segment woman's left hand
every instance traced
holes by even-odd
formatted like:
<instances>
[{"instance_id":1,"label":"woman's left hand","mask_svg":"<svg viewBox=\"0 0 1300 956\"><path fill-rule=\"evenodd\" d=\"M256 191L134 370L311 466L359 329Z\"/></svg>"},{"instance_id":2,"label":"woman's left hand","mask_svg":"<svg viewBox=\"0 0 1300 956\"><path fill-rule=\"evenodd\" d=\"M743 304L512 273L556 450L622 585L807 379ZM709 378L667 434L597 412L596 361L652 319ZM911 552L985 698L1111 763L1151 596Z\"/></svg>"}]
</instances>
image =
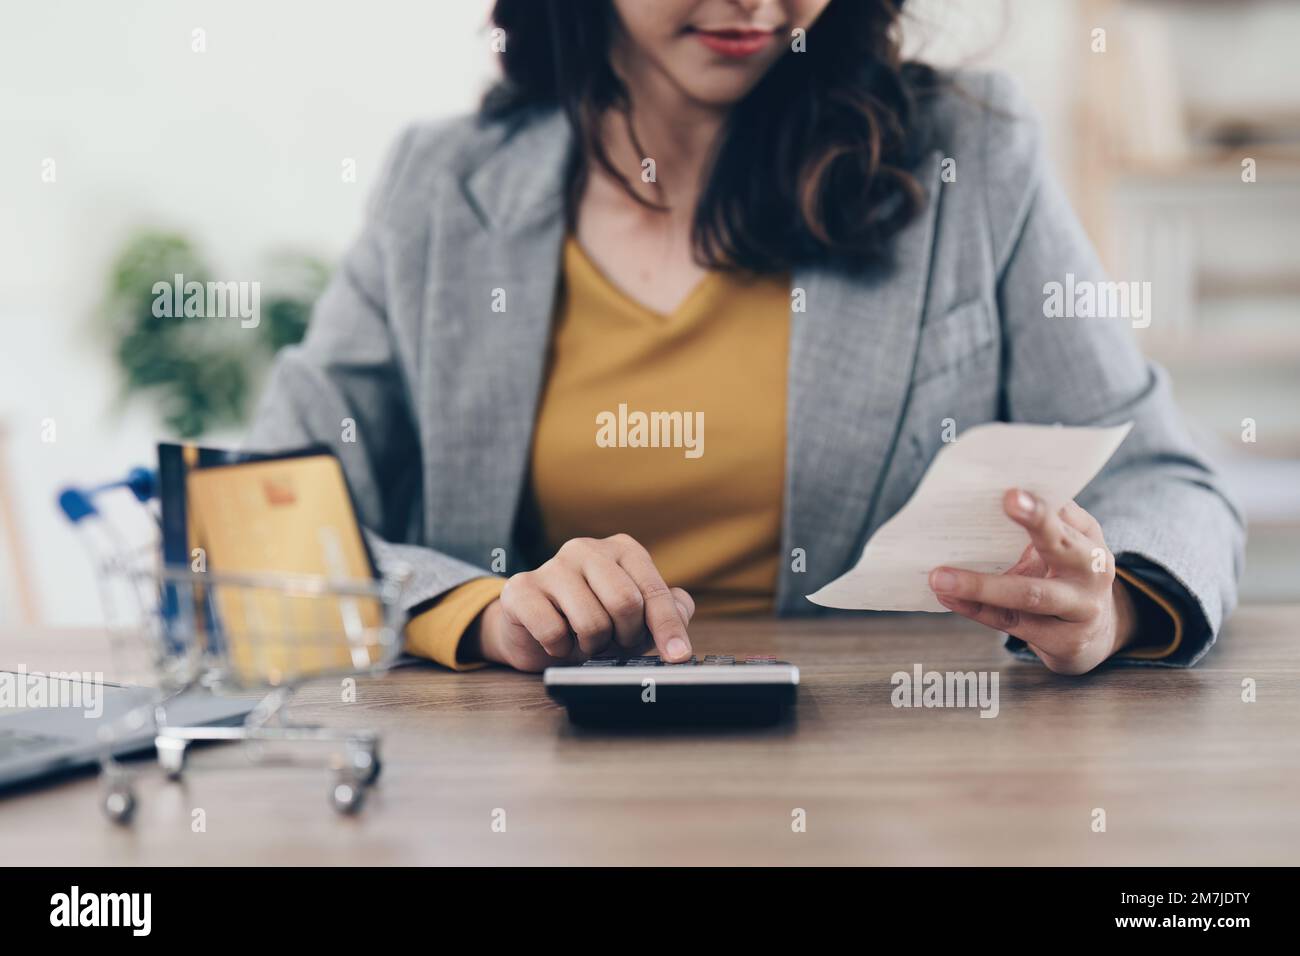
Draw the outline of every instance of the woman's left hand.
<instances>
[{"instance_id":1,"label":"woman's left hand","mask_svg":"<svg viewBox=\"0 0 1300 956\"><path fill-rule=\"evenodd\" d=\"M1090 514L1073 501L1053 513L1035 495L1012 488L1002 499L1005 513L1029 532L1030 542L1018 562L1002 574L988 574L943 567L932 570L929 581L940 603L954 612L1025 641L1050 670L1064 674L1086 674L1130 643L1135 636L1137 612L1127 585L1116 577L1114 558L1105 543L1100 526Z\"/></svg>"}]
</instances>

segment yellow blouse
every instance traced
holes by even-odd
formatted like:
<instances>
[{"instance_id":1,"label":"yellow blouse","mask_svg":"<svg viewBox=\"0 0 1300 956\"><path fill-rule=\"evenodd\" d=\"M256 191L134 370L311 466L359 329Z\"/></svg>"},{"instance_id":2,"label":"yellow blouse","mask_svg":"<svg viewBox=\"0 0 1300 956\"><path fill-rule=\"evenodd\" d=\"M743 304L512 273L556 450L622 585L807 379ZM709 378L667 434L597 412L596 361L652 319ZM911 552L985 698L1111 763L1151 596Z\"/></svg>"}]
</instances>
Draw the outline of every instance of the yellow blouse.
<instances>
[{"instance_id":1,"label":"yellow blouse","mask_svg":"<svg viewBox=\"0 0 1300 956\"><path fill-rule=\"evenodd\" d=\"M564 252L564 291L536 427L531 466L532 486L542 519L548 554L572 537L602 537L625 531L647 548L667 583L690 591L700 614L771 612L778 574L785 452L786 371L789 327L789 282L777 279L748 280L718 272L708 274L671 315L660 315L638 304L610 283L572 239Z\"/></svg>"}]
</instances>

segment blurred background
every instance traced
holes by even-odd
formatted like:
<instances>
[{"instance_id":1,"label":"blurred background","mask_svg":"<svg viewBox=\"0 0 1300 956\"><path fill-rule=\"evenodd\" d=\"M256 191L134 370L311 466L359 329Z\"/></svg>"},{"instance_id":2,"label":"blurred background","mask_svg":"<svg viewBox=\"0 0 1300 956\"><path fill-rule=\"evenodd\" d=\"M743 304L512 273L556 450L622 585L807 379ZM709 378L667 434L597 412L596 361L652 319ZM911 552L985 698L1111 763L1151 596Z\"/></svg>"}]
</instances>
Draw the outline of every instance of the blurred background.
<instances>
[{"instance_id":1,"label":"blurred background","mask_svg":"<svg viewBox=\"0 0 1300 956\"><path fill-rule=\"evenodd\" d=\"M0 108L6 144L0 160L0 623L95 624L101 616L87 558L52 503L60 484L114 478L131 466L153 462L155 441L180 436L215 444L236 443L273 351L300 335L310 306L359 224L362 206L386 146L409 121L471 110L496 69L486 26L489 0L372 0L364 5L242 0L46 0L10 11L0 42ZM1040 114L1050 153L1114 279L1153 282L1154 321L1136 334L1143 349L1172 370L1180 404L1247 510L1251 530L1244 600L1300 600L1300 56L1300 2L1280 0L909 0L908 52L940 65L999 68L1018 77ZM181 271L187 279L261 282L262 324L182 323L151 316L151 284Z\"/></svg>"}]
</instances>

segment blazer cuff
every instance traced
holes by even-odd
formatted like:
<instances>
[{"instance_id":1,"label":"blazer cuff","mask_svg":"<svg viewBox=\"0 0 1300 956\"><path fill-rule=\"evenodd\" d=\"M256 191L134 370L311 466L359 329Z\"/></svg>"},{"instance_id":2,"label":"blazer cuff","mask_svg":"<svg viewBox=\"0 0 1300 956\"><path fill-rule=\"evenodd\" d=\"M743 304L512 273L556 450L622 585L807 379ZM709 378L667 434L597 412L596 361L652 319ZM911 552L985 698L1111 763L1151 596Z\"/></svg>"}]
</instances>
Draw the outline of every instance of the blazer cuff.
<instances>
[{"instance_id":1,"label":"blazer cuff","mask_svg":"<svg viewBox=\"0 0 1300 956\"><path fill-rule=\"evenodd\" d=\"M480 577L451 589L425 610L413 615L406 626L405 647L409 653L425 658L457 671L473 670L485 666L485 662L466 662L458 659L458 647L464 635L482 611L499 597L505 584L505 579L497 577Z\"/></svg>"},{"instance_id":2,"label":"blazer cuff","mask_svg":"<svg viewBox=\"0 0 1300 956\"><path fill-rule=\"evenodd\" d=\"M1116 656L1123 659L1140 660L1161 660L1174 654L1181 645L1185 626L1182 615L1172 602L1156 588L1131 571L1117 566L1115 575L1138 592L1135 600L1140 604L1145 600L1148 606L1138 612L1141 623L1155 624L1158 634L1139 634L1139 641L1145 638L1148 643L1130 647Z\"/></svg>"}]
</instances>

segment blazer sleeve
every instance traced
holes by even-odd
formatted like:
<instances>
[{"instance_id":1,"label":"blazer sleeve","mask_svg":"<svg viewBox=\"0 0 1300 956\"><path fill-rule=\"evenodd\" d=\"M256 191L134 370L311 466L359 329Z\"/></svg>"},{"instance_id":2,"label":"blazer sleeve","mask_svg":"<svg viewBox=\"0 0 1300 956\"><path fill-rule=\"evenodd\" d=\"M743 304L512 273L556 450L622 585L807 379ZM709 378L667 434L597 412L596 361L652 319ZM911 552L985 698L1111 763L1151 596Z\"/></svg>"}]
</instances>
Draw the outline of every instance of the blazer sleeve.
<instances>
[{"instance_id":1,"label":"blazer sleeve","mask_svg":"<svg viewBox=\"0 0 1300 956\"><path fill-rule=\"evenodd\" d=\"M416 543L419 521L422 468L411 405L408 371L398 357L411 343L399 343L388 320L385 278L392 240L385 229L386 211L395 184L407 159L411 134L408 130L390 152L368 203L364 227L314 308L305 341L279 352L244 445L251 450L278 451L315 444L328 445L340 458L371 548L380 567L401 565L411 574L401 602L408 614L425 612L436 599L469 580L491 576L491 572Z\"/></svg>"},{"instance_id":2,"label":"blazer sleeve","mask_svg":"<svg viewBox=\"0 0 1300 956\"><path fill-rule=\"evenodd\" d=\"M1118 565L1165 595L1187 617L1177 648L1159 660L1130 660L1125 662L1169 666L1191 666L1208 652L1236 601L1244 544L1243 519L1212 466L1200 455L1172 399L1167 373L1141 356L1132 329L1175 321L1162 311L1158 287L1143 316L1123 318L1047 318L1044 305L1049 283L1105 282L1108 277L1048 164L1026 103L1010 80L992 75L987 93L994 109L985 125L986 202L996 260L997 300L1004 343L1002 412L1006 420L1073 425L1109 425L1132 421L1135 426L1116 454L1078 500L1098 520ZM1118 276L1123 280L1142 280L1142 276Z\"/></svg>"}]
</instances>

